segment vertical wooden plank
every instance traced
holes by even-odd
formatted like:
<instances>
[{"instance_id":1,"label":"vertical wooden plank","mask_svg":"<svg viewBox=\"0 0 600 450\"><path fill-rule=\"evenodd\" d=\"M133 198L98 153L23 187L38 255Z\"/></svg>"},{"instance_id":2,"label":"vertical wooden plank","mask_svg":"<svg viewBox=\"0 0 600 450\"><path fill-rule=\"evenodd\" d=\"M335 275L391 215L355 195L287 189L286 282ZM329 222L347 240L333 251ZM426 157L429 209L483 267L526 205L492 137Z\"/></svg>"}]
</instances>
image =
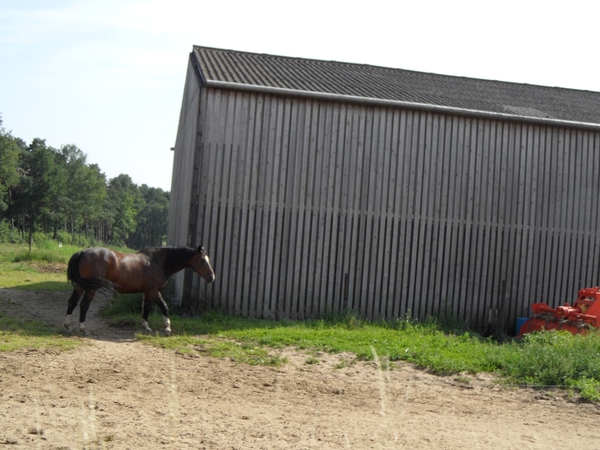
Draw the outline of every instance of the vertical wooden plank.
<instances>
[{"instance_id":1,"label":"vertical wooden plank","mask_svg":"<svg viewBox=\"0 0 600 450\"><path fill-rule=\"evenodd\" d=\"M527 130L525 174L525 195L524 224L526 231L526 237L527 243L525 257L523 263L524 266L522 271L524 276L523 289L516 305L515 317L522 317L528 313L530 301L529 300L534 297L533 289L534 265L537 261L539 248L538 243L537 219L538 203L540 195L539 162L540 153L539 148L539 128L533 125L528 125Z\"/></svg>"},{"instance_id":2,"label":"vertical wooden plank","mask_svg":"<svg viewBox=\"0 0 600 450\"><path fill-rule=\"evenodd\" d=\"M274 200L276 213L275 226L275 253L273 257L273 269L272 286L273 294L270 308L278 318L286 317L285 283L287 279L287 267L290 262L288 258L290 242L289 225L292 213L287 191L289 183L288 177L290 176L288 165L290 156L291 112L292 114L291 99L280 99L280 113L277 127L278 131L277 144L280 148L280 155L279 164L275 168L275 177L277 185L277 194Z\"/></svg>"},{"instance_id":3,"label":"vertical wooden plank","mask_svg":"<svg viewBox=\"0 0 600 450\"><path fill-rule=\"evenodd\" d=\"M568 195L566 224L567 234L566 268L565 274L567 277L565 298L572 302L575 298L580 287L581 259L580 239L581 221L584 212L580 209L581 191L581 183L584 176L581 163L581 150L578 145L579 132L576 130L567 130L568 142L567 149L570 161L569 170L567 196Z\"/></svg>"},{"instance_id":4,"label":"vertical wooden plank","mask_svg":"<svg viewBox=\"0 0 600 450\"><path fill-rule=\"evenodd\" d=\"M247 212L245 197L245 188L249 169L247 165L251 147L248 142L251 108L252 103L250 95L246 93L239 93L235 113L236 118L235 123L236 128L232 145L232 159L229 163L233 166L234 174L232 207L234 211L231 218L232 233L230 250L231 256L231 262L226 267L231 279L230 285L231 293L227 296L229 304L228 309L232 314L239 315L242 311L242 295L244 278L245 274L243 260L245 255L243 251L245 242L245 219Z\"/></svg>"},{"instance_id":5,"label":"vertical wooden plank","mask_svg":"<svg viewBox=\"0 0 600 450\"><path fill-rule=\"evenodd\" d=\"M403 128L403 142L402 149L403 155L402 188L401 206L403 219L401 227L400 244L400 251L402 255L402 268L400 272L402 289L401 294L402 302L400 306L399 315L403 317L412 312L412 300L409 294L409 290L414 282L411 278L411 268L412 234L414 227L414 212L412 209L411 194L413 191L411 171L413 170L414 153L413 148L414 143L413 136L413 130L416 126L415 112L411 111L405 111L404 117L406 117L405 125Z\"/></svg>"},{"instance_id":6,"label":"vertical wooden plank","mask_svg":"<svg viewBox=\"0 0 600 450\"><path fill-rule=\"evenodd\" d=\"M430 300L427 296L427 290L429 283L429 271L427 266L430 258L430 251L429 251L431 228L430 218L432 214L430 208L429 190L431 155L431 137L433 126L433 113L420 113L419 118L419 124L417 164L414 181L416 185L414 207L416 225L416 242L413 246L414 276L415 282L413 294L413 310L415 317L424 320L427 315L427 304Z\"/></svg>"},{"instance_id":7,"label":"vertical wooden plank","mask_svg":"<svg viewBox=\"0 0 600 450\"><path fill-rule=\"evenodd\" d=\"M348 105L344 105L343 112L340 119L343 124L343 129L340 130L341 160L341 183L339 204L340 208L338 252L338 260L340 261L339 296L340 311L349 312L349 293L351 280L350 265L350 260L352 223L351 219L352 213L350 205L349 192L349 182L351 170L352 155L353 151L345 151L350 148L348 142L352 135L353 113L352 107Z\"/></svg>"},{"instance_id":8,"label":"vertical wooden plank","mask_svg":"<svg viewBox=\"0 0 600 450\"><path fill-rule=\"evenodd\" d=\"M483 193L481 186L481 163L482 157L481 153L482 123L482 119L470 119L471 128L469 149L470 168L469 183L470 211L468 214L471 223L470 227L470 235L468 256L467 285L464 290L466 292L465 299L466 304L465 317L466 323L473 327L477 327L477 317L480 298L478 294L479 292L481 263L479 251L482 230L480 219L481 197Z\"/></svg>"},{"instance_id":9,"label":"vertical wooden plank","mask_svg":"<svg viewBox=\"0 0 600 450\"><path fill-rule=\"evenodd\" d=\"M430 137L430 162L427 177L428 187L428 219L430 231L427 244L428 248L426 260L427 281L423 295L428 300L428 304L424 312L426 316L439 317L441 312L440 308L443 304L439 288L440 284L439 273L441 265L440 260L442 256L440 249L441 218L441 188L443 173L443 162L444 154L442 145L444 141L444 123L443 116L435 113L432 118L432 129Z\"/></svg>"},{"instance_id":10,"label":"vertical wooden plank","mask_svg":"<svg viewBox=\"0 0 600 450\"><path fill-rule=\"evenodd\" d=\"M566 212L565 202L569 201L565 193L567 186L567 180L569 169L569 157L565 142L565 133L563 128L557 130L558 169L557 186L560 190L557 191L557 197L556 210L554 219L557 230L557 241L554 264L553 265L556 280L555 297L555 307L562 303L560 299L565 297L566 293L564 272L557 270L565 267L565 252L566 222L567 218L565 216Z\"/></svg>"},{"instance_id":11,"label":"vertical wooden plank","mask_svg":"<svg viewBox=\"0 0 600 450\"><path fill-rule=\"evenodd\" d=\"M318 311L318 302L315 296L315 289L314 254L315 244L318 234L318 208L317 199L320 180L315 176L316 166L319 151L318 147L320 110L320 104L316 101L311 103L311 116L309 138L309 145L307 162L306 187L306 218L303 235L303 240L304 244L302 249L303 257L303 261L311 261L303 268L304 276L303 282L304 288L304 299L307 317L315 318Z\"/></svg>"},{"instance_id":12,"label":"vertical wooden plank","mask_svg":"<svg viewBox=\"0 0 600 450\"><path fill-rule=\"evenodd\" d=\"M283 235L282 230L285 211L285 199L287 144L286 104L279 98L274 98L276 106L272 111L273 116L273 123L271 141L274 148L270 151L273 155L272 174L271 186L267 185L267 191L271 190L269 202L270 206L269 226L270 248L267 259L267 275L265 283L267 292L265 296L267 316L271 318L280 318L278 284L283 273L281 257Z\"/></svg>"},{"instance_id":13,"label":"vertical wooden plank","mask_svg":"<svg viewBox=\"0 0 600 450\"><path fill-rule=\"evenodd\" d=\"M360 181L362 178L362 174L364 146L362 129L364 125L364 111L362 107L352 106L352 125L350 129L351 137L349 136L348 148L351 153L350 167L348 181L348 188L351 195L348 199L349 214L348 215L350 232L348 259L350 263L348 271L349 275L347 298L347 309L353 311L358 312L359 305L356 292L358 284L357 261L358 255L360 250L358 238L358 234L360 222Z\"/></svg>"},{"instance_id":14,"label":"vertical wooden plank","mask_svg":"<svg viewBox=\"0 0 600 450\"><path fill-rule=\"evenodd\" d=\"M220 209L217 224L217 236L221 230L222 232L218 239L219 259L220 267L230 273L232 248L231 243L233 231L234 194L235 178L233 170L235 166L232 162L233 154L234 136L239 126L236 113L238 96L234 93L228 91L224 100L226 104L226 114L221 163L222 167L221 180L216 180L219 185L218 204ZM228 277L219 277L217 287L219 294L215 306L231 313L228 303L229 294L228 287L235 283L235 279L224 282Z\"/></svg>"},{"instance_id":15,"label":"vertical wooden plank","mask_svg":"<svg viewBox=\"0 0 600 450\"><path fill-rule=\"evenodd\" d=\"M431 249L431 278L429 295L432 299L430 314L440 316L445 313L445 308L447 299L443 290L445 269L444 265L446 238L446 232L448 220L447 211L448 160L450 156L446 144L448 140L448 117L438 114L434 123L434 139L432 143L432 219L433 229Z\"/></svg>"},{"instance_id":16,"label":"vertical wooden plank","mask_svg":"<svg viewBox=\"0 0 600 450\"><path fill-rule=\"evenodd\" d=\"M341 262L338 258L338 242L340 231L339 226L340 208L341 166L341 160L343 152L340 139L343 135L340 131L344 129L343 119L340 115L341 109L339 104L329 104L330 111L329 115L331 124L327 145L329 149L325 151L329 166L326 188L327 192L327 216L325 226L326 245L323 249L323 268L324 274L321 295L327 301L326 313L339 314L339 300L341 288L343 281L340 268Z\"/></svg>"},{"instance_id":17,"label":"vertical wooden plank","mask_svg":"<svg viewBox=\"0 0 600 450\"><path fill-rule=\"evenodd\" d=\"M303 125L299 130L301 135L300 148L300 162L299 167L300 171L300 175L298 179L297 198L298 212L298 226L296 230L296 249L295 270L293 274L293 306L296 311L297 318L302 319L308 317L307 294L308 258L312 249L309 240L306 236L310 226L309 196L307 183L308 179L309 154L311 150L310 139L310 135L313 131L312 125L313 101L308 101L305 107L301 118Z\"/></svg>"},{"instance_id":18,"label":"vertical wooden plank","mask_svg":"<svg viewBox=\"0 0 600 450\"><path fill-rule=\"evenodd\" d=\"M590 232L592 236L590 248L591 252L590 261L590 268L591 272L589 273L590 279L589 283L592 284L600 278L600 247L600 233L598 230L600 227L600 209L597 198L594 194L594 186L596 186L596 180L600 180L600 132L590 132L588 152L589 151L592 163L590 166L591 175L594 182L588 186L590 190L590 207L591 217Z\"/></svg>"},{"instance_id":19,"label":"vertical wooden plank","mask_svg":"<svg viewBox=\"0 0 600 450\"><path fill-rule=\"evenodd\" d=\"M451 276L450 283L451 287L450 296L452 303L452 312L455 317L459 319L463 317L463 309L461 283L464 261L462 257L464 249L465 233L465 221L466 223L465 211L466 193L464 189L466 184L464 179L466 159L465 132L466 124L464 118L459 117L456 122L453 152L455 156L454 161L452 183L452 214L453 221L452 234L452 245L450 253L452 259Z\"/></svg>"},{"instance_id":20,"label":"vertical wooden plank","mask_svg":"<svg viewBox=\"0 0 600 450\"><path fill-rule=\"evenodd\" d=\"M480 246L482 251L479 255L481 263L479 295L478 295L481 300L481 304L478 309L478 318L480 330L490 331L489 317L492 301L492 291L487 285L492 282L492 277L490 273L491 265L491 254L494 250L491 244L495 238L495 229L492 216L493 200L493 193L495 189L495 178L493 174L495 171L493 155L495 151L495 142L496 122L489 120L484 122L481 140L482 144L481 157L481 178L482 190L480 220L482 229Z\"/></svg>"},{"instance_id":21,"label":"vertical wooden plank","mask_svg":"<svg viewBox=\"0 0 600 450\"><path fill-rule=\"evenodd\" d=\"M392 316L388 314L388 305L394 300L389 296L391 256L392 233L394 221L394 213L390 196L393 190L392 159L396 152L392 147L392 129L394 113L392 109L383 109L379 112L382 116L379 126L379 158L381 162L379 188L381 192L380 209L380 234L379 247L377 251L378 259L375 276L378 281L378 285L375 292L375 298L374 317L378 319L393 320Z\"/></svg>"},{"instance_id":22,"label":"vertical wooden plank","mask_svg":"<svg viewBox=\"0 0 600 450\"><path fill-rule=\"evenodd\" d=\"M486 188L482 173L482 166L486 157L484 148L485 132L490 129L486 120L473 118L471 132L471 151L472 159L471 166L473 170L471 190L473 199L472 208L472 230L471 249L469 257L469 283L472 287L467 287L467 321L474 329L479 329L483 325L480 320L482 313L481 309L484 299L481 292L482 274L484 263L482 254L485 231L485 216L484 218Z\"/></svg>"},{"instance_id":23,"label":"vertical wooden plank","mask_svg":"<svg viewBox=\"0 0 600 450\"><path fill-rule=\"evenodd\" d=\"M371 314L374 319L378 320L382 319L381 311L383 285L385 280L384 265L386 258L386 247L388 216L387 199L389 177L389 150L386 137L387 131L387 110L379 107L375 112L375 117L373 129L373 144L376 157L375 186L375 196L373 228L373 246L370 246L371 257L369 280L372 285L370 290Z\"/></svg>"},{"instance_id":24,"label":"vertical wooden plank","mask_svg":"<svg viewBox=\"0 0 600 450\"><path fill-rule=\"evenodd\" d=\"M455 135L454 131L455 127L456 118L452 117L447 117L444 124L443 138L442 173L440 180L440 206L439 210L440 222L440 268L438 277L440 281L438 288L440 299L443 304L440 306L443 310L445 314L450 314L452 306L451 289L449 281L450 277L451 245L451 233L453 226L453 210L451 209L452 181L452 173L455 156L453 143Z\"/></svg>"},{"instance_id":25,"label":"vertical wooden plank","mask_svg":"<svg viewBox=\"0 0 600 450\"><path fill-rule=\"evenodd\" d=\"M302 248L302 244L299 239L303 221L305 207L303 201L304 159L306 155L306 135L305 131L307 114L307 103L303 102L294 102L293 126L290 138L293 151L290 161L289 170L291 210L290 239L290 254L288 258L286 292L287 309L290 313L290 317L294 319L299 318L299 312L300 280L298 276L302 262L300 252Z\"/></svg>"},{"instance_id":26,"label":"vertical wooden plank","mask_svg":"<svg viewBox=\"0 0 600 450\"><path fill-rule=\"evenodd\" d=\"M420 219L420 205L421 187L418 178L422 169L422 164L421 160L423 151L422 145L423 141L421 134L421 112L411 112L411 124L410 133L407 126L408 159L407 188L406 209L409 219L407 231L405 252L407 256L405 270L405 276L407 308L410 312L411 316L415 317L415 298L419 289L421 280L420 275L417 269L417 256Z\"/></svg>"},{"instance_id":27,"label":"vertical wooden plank","mask_svg":"<svg viewBox=\"0 0 600 450\"><path fill-rule=\"evenodd\" d=\"M398 245L398 241L400 218L400 210L398 202L400 181L399 172L400 168L399 159L400 154L399 141L399 133L401 112L396 110L389 110L388 115L387 135L389 150L389 177L388 186L389 188L387 208L389 217L388 238L386 246L387 252L387 257L386 282L387 288L385 294L386 301L384 314L386 319L393 320L397 318L397 309L401 299L397 293L398 281L398 263L399 259Z\"/></svg>"},{"instance_id":28,"label":"vertical wooden plank","mask_svg":"<svg viewBox=\"0 0 600 450\"><path fill-rule=\"evenodd\" d=\"M372 161L374 156L372 152L373 109L369 107L365 107L360 133L359 141L361 141L362 151L361 176L356 178L358 183L357 188L359 211L359 229L357 245L360 250L361 255L356 262L356 290L357 310L361 317L372 318L368 313L368 282L365 275L367 272L370 261L370 254L367 248L367 241L371 233L372 225L372 216L371 209L373 201L371 196L374 191L374 180L370 175L373 170Z\"/></svg>"},{"instance_id":29,"label":"vertical wooden plank","mask_svg":"<svg viewBox=\"0 0 600 450\"><path fill-rule=\"evenodd\" d=\"M259 176L260 178L263 162L263 155L261 151L262 142L263 122L265 103L265 99L263 95L257 95L254 111L255 119L252 124L253 125L252 134L253 138L252 143L252 157L250 174L248 188L248 223L245 266L246 275L244 292L248 294L247 309L247 317L257 317L257 307L258 288L257 281L260 276L259 259L260 261L260 228L262 217L262 211L260 210L259 193Z\"/></svg>"},{"instance_id":30,"label":"vertical wooden plank","mask_svg":"<svg viewBox=\"0 0 600 450\"><path fill-rule=\"evenodd\" d=\"M256 94L251 94L246 98L248 114L247 122L245 126L245 133L244 144L241 148L237 163L240 167L240 213L239 228L240 242L238 248L239 287L235 293L235 311L244 316L249 316L250 292L250 278L255 275L251 271L252 264L251 260L252 250L252 217L251 205L252 201L250 197L251 191L250 187L252 182L254 157L256 123L258 99Z\"/></svg>"},{"instance_id":31,"label":"vertical wooden plank","mask_svg":"<svg viewBox=\"0 0 600 450\"><path fill-rule=\"evenodd\" d=\"M326 103L319 103L318 108L317 136L315 141L314 164L314 189L313 220L314 234L312 240L314 246L313 257L313 275L312 279L313 289L314 314L321 318L325 312L325 300L322 294L322 284L324 280L324 269L327 259L325 248L328 242L325 230L328 212L327 195L328 197L327 184L329 173L329 145L331 130L331 110Z\"/></svg>"}]
</instances>

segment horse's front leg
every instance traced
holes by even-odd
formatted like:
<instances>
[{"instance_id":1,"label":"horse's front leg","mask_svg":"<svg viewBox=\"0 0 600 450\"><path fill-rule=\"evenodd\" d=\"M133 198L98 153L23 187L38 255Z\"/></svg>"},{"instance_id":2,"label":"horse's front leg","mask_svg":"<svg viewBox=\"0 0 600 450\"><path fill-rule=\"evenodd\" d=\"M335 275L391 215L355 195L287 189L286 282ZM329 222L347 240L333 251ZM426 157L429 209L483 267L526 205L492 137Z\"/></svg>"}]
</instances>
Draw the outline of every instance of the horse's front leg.
<instances>
[{"instance_id":1,"label":"horse's front leg","mask_svg":"<svg viewBox=\"0 0 600 450\"><path fill-rule=\"evenodd\" d=\"M164 330L163 330L166 336L170 336L172 332L171 327L171 323L169 318L168 307L162 296L160 292L158 292L157 303L162 312L163 316Z\"/></svg>"},{"instance_id":2,"label":"horse's front leg","mask_svg":"<svg viewBox=\"0 0 600 450\"><path fill-rule=\"evenodd\" d=\"M168 314L168 307L166 303L158 290L144 292L143 315L142 325L147 332L152 332L148 325L148 318L150 310L150 304L153 299L160 309L162 313L163 317L164 328L163 333L168 336L172 333L170 321Z\"/></svg>"}]
</instances>

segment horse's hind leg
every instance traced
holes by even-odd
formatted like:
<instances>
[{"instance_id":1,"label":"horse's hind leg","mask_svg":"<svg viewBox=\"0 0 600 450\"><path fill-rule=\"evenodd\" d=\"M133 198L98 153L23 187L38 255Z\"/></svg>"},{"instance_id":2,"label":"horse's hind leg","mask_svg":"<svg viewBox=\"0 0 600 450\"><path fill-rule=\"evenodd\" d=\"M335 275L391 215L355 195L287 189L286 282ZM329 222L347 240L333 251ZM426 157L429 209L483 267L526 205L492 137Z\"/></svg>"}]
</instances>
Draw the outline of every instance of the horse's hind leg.
<instances>
[{"instance_id":1,"label":"horse's hind leg","mask_svg":"<svg viewBox=\"0 0 600 450\"><path fill-rule=\"evenodd\" d=\"M75 288L70 298L69 298L67 311L65 319L63 323L64 328L69 332L73 331L72 330L70 325L72 312L76 307L83 292Z\"/></svg>"},{"instance_id":2,"label":"horse's hind leg","mask_svg":"<svg viewBox=\"0 0 600 450\"><path fill-rule=\"evenodd\" d=\"M91 302L96 292L91 290L86 290L84 294L83 298L81 302L80 309L79 328L82 333L87 335L88 334L85 329L85 325L86 315L89 308Z\"/></svg>"},{"instance_id":3,"label":"horse's hind leg","mask_svg":"<svg viewBox=\"0 0 600 450\"><path fill-rule=\"evenodd\" d=\"M142 294L142 316L143 314L142 326L147 333L151 333L152 331L148 323L148 316L149 318L151 300L145 295L147 294Z\"/></svg>"}]
</instances>

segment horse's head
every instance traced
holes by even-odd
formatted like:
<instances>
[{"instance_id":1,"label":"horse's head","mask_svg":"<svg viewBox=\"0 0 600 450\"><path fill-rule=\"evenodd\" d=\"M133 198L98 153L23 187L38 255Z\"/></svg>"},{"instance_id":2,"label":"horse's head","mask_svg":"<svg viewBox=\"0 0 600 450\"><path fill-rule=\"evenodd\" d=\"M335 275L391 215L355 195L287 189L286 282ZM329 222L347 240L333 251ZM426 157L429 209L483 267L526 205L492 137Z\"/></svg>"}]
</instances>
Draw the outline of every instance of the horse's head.
<instances>
[{"instance_id":1,"label":"horse's head","mask_svg":"<svg viewBox=\"0 0 600 450\"><path fill-rule=\"evenodd\" d=\"M202 277L207 283L212 283L215 279L215 274L212 267L210 263L210 259L206 252L201 245L197 250L191 261L191 265L194 271Z\"/></svg>"}]
</instances>

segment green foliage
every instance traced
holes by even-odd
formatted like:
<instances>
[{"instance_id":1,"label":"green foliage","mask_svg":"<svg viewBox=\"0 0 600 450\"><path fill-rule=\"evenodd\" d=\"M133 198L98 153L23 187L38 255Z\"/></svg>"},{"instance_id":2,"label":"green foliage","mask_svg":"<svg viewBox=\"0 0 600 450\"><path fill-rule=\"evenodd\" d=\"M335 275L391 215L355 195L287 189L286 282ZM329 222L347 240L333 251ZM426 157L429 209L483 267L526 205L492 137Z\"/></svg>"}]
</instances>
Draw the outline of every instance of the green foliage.
<instances>
[{"instance_id":1,"label":"green foliage","mask_svg":"<svg viewBox=\"0 0 600 450\"><path fill-rule=\"evenodd\" d=\"M128 246L132 248L140 248L156 246L162 246L166 235L169 204L169 197L168 193L159 188L151 188L143 184L140 189L141 197L140 209L136 217L136 221L137 225L135 231L131 233L126 241Z\"/></svg>"},{"instance_id":2,"label":"green foliage","mask_svg":"<svg viewBox=\"0 0 600 450\"><path fill-rule=\"evenodd\" d=\"M18 244L23 243L23 239L21 233L6 220L3 218L0 222L0 243L5 243Z\"/></svg>"},{"instance_id":3,"label":"green foliage","mask_svg":"<svg viewBox=\"0 0 600 450\"><path fill-rule=\"evenodd\" d=\"M48 146L44 139L35 138L28 146L22 140L13 137L2 128L0 119L0 242L11 243L32 242L39 245L41 238L86 247L97 245L128 245L137 248L162 245L164 241L168 211L168 193L145 185L137 186L128 175L122 174L108 181L98 166L86 162L87 156L74 145L65 145L58 149Z\"/></svg>"},{"instance_id":4,"label":"green foliage","mask_svg":"<svg viewBox=\"0 0 600 450\"><path fill-rule=\"evenodd\" d=\"M575 336L568 332L550 331L552 332L534 333L525 335L520 343L513 342L505 347L515 350L514 354L507 352L508 359L501 363L501 370L512 382L536 385L578 386L581 380L585 380L585 385L588 390L595 383L600 382L600 336L594 332L585 336Z\"/></svg>"},{"instance_id":5,"label":"green foliage","mask_svg":"<svg viewBox=\"0 0 600 450\"><path fill-rule=\"evenodd\" d=\"M3 213L8 207L8 193L10 188L16 185L19 181L18 163L19 159L19 148L18 141L8 132L2 126L2 119L0 115L0 219Z\"/></svg>"}]
</instances>

